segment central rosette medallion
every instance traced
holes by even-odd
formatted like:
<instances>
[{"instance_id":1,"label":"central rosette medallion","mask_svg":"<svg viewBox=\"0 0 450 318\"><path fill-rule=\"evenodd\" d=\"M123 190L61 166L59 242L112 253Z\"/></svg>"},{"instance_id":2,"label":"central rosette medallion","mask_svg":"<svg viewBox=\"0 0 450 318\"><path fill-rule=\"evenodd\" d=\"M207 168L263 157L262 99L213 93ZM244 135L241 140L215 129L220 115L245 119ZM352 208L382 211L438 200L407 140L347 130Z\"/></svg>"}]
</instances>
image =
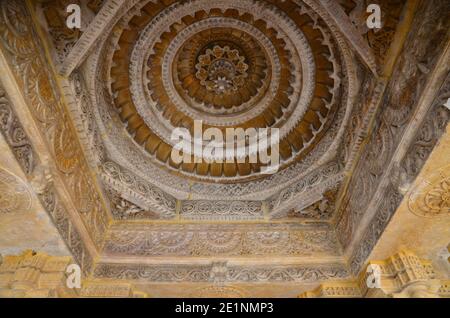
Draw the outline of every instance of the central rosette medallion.
<instances>
[{"instance_id":1,"label":"central rosette medallion","mask_svg":"<svg viewBox=\"0 0 450 318\"><path fill-rule=\"evenodd\" d=\"M199 115L203 113L211 116L230 115L235 117L254 108L267 94L270 89L275 90L279 83L271 62L279 64L279 58L274 47L264 34L250 26L240 29L236 28L230 20L218 20L213 18L206 21L213 26L222 22L223 26L203 29L206 22L194 24L187 34L182 45L178 46L180 34L175 37L168 49L170 58L165 59L169 64L173 54L174 60L172 66L172 78L168 78L177 92L178 106L197 111ZM219 120L212 119L211 123L219 125ZM193 112L184 112L191 116Z\"/></svg>"},{"instance_id":2,"label":"central rosette medallion","mask_svg":"<svg viewBox=\"0 0 450 318\"><path fill-rule=\"evenodd\" d=\"M238 88L243 86L245 80L248 76L247 72L248 66L245 62L245 57L239 55L237 50L232 50L227 46L223 47L217 46L212 49L207 49L205 53L199 56L197 65L196 66L197 71L196 76L200 81L201 84L206 87L208 91L212 91L217 94L229 94L235 92Z\"/></svg>"}]
</instances>

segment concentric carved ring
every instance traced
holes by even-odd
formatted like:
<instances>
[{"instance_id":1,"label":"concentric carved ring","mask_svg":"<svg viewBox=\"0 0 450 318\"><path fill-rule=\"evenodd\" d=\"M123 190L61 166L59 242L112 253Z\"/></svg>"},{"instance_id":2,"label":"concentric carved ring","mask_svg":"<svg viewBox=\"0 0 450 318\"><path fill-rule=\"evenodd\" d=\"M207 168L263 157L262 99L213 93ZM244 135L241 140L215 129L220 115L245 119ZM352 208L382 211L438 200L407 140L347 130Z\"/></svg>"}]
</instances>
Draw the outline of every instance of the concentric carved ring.
<instances>
[{"instance_id":1,"label":"concentric carved ring","mask_svg":"<svg viewBox=\"0 0 450 318\"><path fill-rule=\"evenodd\" d=\"M333 37L320 17L309 10L300 9L299 5L293 2L239 0L221 1L194 0L187 2L148 3L141 8L141 15L132 17L120 36L110 72L113 97L121 118L130 136L156 160L166 167L191 176L224 177L239 178L258 175L263 164L238 161L224 163L216 162L209 163L177 164L171 160L170 154L175 142L170 139L174 128L182 127L192 131L195 120L202 120L206 128L213 127L225 132L226 128L278 128L280 135L280 152L283 168L301 159L322 139L331 123L341 99L340 55Z\"/></svg>"},{"instance_id":2,"label":"concentric carved ring","mask_svg":"<svg viewBox=\"0 0 450 318\"><path fill-rule=\"evenodd\" d=\"M231 95L244 85L245 81L248 77L247 71L249 67L246 63L245 57L240 55L239 51L236 49L232 49L228 46L223 46L215 45L212 49L208 48L204 53L198 57L195 67L197 71L196 77L200 82L202 86L215 95L221 96L226 95ZM188 86L184 88L188 90Z\"/></svg>"}]
</instances>

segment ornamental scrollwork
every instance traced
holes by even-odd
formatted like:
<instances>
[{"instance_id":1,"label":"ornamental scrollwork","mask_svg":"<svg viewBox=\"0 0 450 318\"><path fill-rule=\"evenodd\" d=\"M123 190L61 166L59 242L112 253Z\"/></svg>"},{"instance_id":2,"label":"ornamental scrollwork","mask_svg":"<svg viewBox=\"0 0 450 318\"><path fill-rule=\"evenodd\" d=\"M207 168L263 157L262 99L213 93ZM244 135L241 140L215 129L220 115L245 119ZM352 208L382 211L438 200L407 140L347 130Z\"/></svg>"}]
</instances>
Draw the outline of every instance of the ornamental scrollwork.
<instances>
[{"instance_id":1,"label":"ornamental scrollwork","mask_svg":"<svg viewBox=\"0 0 450 318\"><path fill-rule=\"evenodd\" d=\"M424 217L446 217L450 216L450 165L439 169L417 185L409 196L408 205L410 210L416 215Z\"/></svg>"},{"instance_id":2,"label":"ornamental scrollwork","mask_svg":"<svg viewBox=\"0 0 450 318\"><path fill-rule=\"evenodd\" d=\"M6 170L0 168L0 214L19 213L26 212L31 208L32 204L32 196L30 191L25 183L18 177Z\"/></svg>"}]
</instances>

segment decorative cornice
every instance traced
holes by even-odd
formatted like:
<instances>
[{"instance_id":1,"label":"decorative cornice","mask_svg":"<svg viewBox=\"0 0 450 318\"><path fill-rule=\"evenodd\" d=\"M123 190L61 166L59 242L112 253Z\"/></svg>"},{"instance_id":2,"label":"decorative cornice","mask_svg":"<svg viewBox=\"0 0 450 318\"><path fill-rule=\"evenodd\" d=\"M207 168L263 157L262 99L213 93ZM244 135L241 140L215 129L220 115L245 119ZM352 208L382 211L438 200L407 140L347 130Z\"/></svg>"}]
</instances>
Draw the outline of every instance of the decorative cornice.
<instances>
[{"instance_id":1,"label":"decorative cornice","mask_svg":"<svg viewBox=\"0 0 450 318\"><path fill-rule=\"evenodd\" d=\"M341 253L339 244L333 231L326 227L319 229L298 224L237 223L233 224L220 223L214 224L203 222L204 223L160 224L149 224L143 225L123 224L119 223L112 227L106 240L103 252L110 256L123 256L127 255L140 256L169 256L197 257L208 256L233 257L292 256L296 256L331 255L337 258Z\"/></svg>"},{"instance_id":2,"label":"decorative cornice","mask_svg":"<svg viewBox=\"0 0 450 318\"><path fill-rule=\"evenodd\" d=\"M303 265L281 266L240 266L223 264L223 275L221 281L223 283L247 283L278 282L294 282L299 283L314 282L335 279L343 279L348 277L348 272L340 265ZM217 264L214 263L209 265L145 265L99 264L94 272L94 277L98 279L123 279L128 281L147 282L215 282L215 271Z\"/></svg>"}]
</instances>

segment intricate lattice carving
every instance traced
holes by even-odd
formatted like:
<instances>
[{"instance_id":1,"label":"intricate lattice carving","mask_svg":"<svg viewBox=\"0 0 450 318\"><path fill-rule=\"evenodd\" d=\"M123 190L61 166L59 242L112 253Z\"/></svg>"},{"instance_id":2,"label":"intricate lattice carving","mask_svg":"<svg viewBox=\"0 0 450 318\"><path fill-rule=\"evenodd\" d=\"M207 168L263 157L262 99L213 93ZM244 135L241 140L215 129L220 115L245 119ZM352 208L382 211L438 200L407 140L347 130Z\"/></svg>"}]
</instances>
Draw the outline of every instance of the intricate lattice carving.
<instances>
[{"instance_id":1,"label":"intricate lattice carving","mask_svg":"<svg viewBox=\"0 0 450 318\"><path fill-rule=\"evenodd\" d=\"M342 266L336 265L309 266L303 265L295 266L272 266L268 267L260 266L228 266L226 275L227 277L226 282L314 282L319 280L340 279L347 277L349 273ZM151 282L212 282L210 273L213 266L209 265L149 265L145 266L141 265L137 266L134 265L124 266L120 264L99 264L94 273L95 277L100 278L126 279Z\"/></svg>"},{"instance_id":2,"label":"intricate lattice carving","mask_svg":"<svg viewBox=\"0 0 450 318\"><path fill-rule=\"evenodd\" d=\"M2 86L0 84L0 129L6 141L9 145L21 167L27 175L31 174L36 164L36 157L30 141L27 136L23 127L20 122L8 97Z\"/></svg>"},{"instance_id":3,"label":"intricate lattice carving","mask_svg":"<svg viewBox=\"0 0 450 318\"><path fill-rule=\"evenodd\" d=\"M194 201L186 201L182 202L180 215L182 218L194 220L260 220L264 218L262 207L262 202L252 201L215 201L198 200Z\"/></svg>"}]
</instances>

